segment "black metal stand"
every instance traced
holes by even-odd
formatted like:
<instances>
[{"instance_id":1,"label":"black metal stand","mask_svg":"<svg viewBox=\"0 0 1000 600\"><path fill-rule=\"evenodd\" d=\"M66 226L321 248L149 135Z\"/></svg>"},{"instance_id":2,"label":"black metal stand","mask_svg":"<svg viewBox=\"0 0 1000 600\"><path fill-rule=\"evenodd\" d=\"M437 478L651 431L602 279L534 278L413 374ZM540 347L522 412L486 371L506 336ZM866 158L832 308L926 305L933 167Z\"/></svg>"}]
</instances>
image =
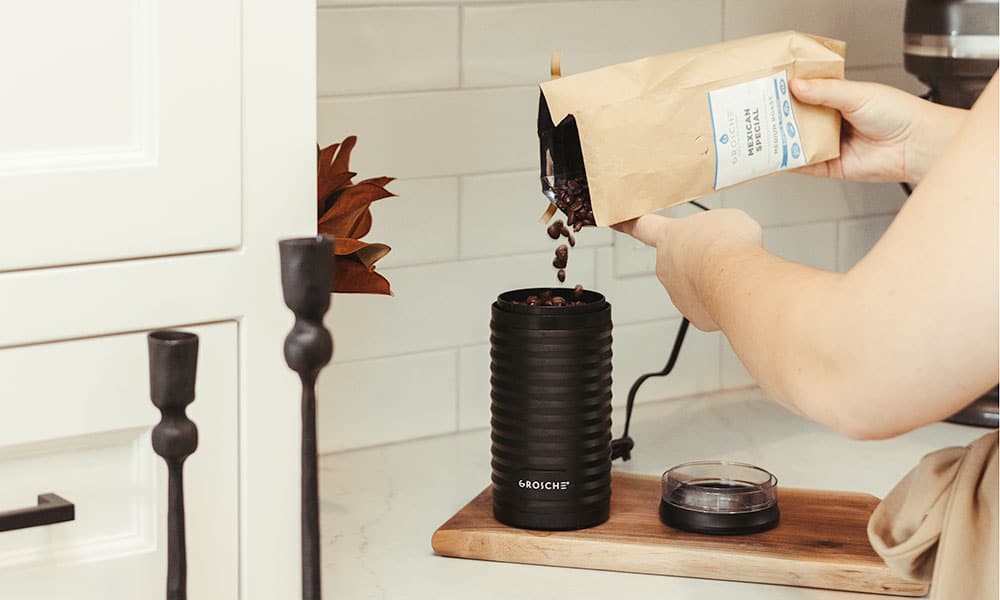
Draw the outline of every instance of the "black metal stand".
<instances>
[{"instance_id":1,"label":"black metal stand","mask_svg":"<svg viewBox=\"0 0 1000 600\"><path fill-rule=\"evenodd\" d=\"M321 321L330 304L330 285L334 270L333 240L324 236L279 241L282 284L285 304L295 313L295 322L285 341L284 348L285 359L290 368L299 374L302 386L301 499L302 577L302 600L321 600L321 574L316 430L316 408L315 385L319 371L331 360L333 349L332 337Z\"/></svg>"},{"instance_id":2,"label":"black metal stand","mask_svg":"<svg viewBox=\"0 0 1000 600\"><path fill-rule=\"evenodd\" d=\"M175 331L157 331L148 335L150 383L150 393L153 404L161 411L161 420L152 430L152 444L155 452L165 460L168 468L168 562L166 600L186 600L186 553L183 484L183 462L197 449L198 433L196 425L185 415L185 409L194 399L198 346L198 337L194 334Z\"/></svg>"}]
</instances>

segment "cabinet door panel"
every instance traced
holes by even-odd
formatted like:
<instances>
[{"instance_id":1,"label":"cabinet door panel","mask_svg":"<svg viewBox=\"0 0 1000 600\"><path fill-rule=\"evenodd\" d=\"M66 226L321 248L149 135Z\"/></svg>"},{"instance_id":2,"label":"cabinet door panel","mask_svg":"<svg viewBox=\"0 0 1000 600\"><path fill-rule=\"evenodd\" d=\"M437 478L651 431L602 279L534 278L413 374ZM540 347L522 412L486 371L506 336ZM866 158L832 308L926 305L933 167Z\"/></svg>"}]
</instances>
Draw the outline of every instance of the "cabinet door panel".
<instances>
[{"instance_id":1,"label":"cabinet door panel","mask_svg":"<svg viewBox=\"0 0 1000 600\"><path fill-rule=\"evenodd\" d=\"M0 533L0 599L127 600L162 597L165 587L166 547L166 470L162 460L151 451L150 432L160 415L150 402L145 332L0 350L0 511L33 505L37 494L53 492L76 504L75 521ZM187 328L201 336L196 399L187 412L199 429L199 449L184 463L190 599L235 599L238 585L238 457L237 325L228 322Z\"/></svg>"},{"instance_id":2,"label":"cabinet door panel","mask_svg":"<svg viewBox=\"0 0 1000 600\"><path fill-rule=\"evenodd\" d=\"M0 6L0 55L8 57L0 87L0 253L0 271L237 247L241 240L241 93L240 0L200 2L193 0L49 0L45 2L8 2Z\"/></svg>"}]
</instances>

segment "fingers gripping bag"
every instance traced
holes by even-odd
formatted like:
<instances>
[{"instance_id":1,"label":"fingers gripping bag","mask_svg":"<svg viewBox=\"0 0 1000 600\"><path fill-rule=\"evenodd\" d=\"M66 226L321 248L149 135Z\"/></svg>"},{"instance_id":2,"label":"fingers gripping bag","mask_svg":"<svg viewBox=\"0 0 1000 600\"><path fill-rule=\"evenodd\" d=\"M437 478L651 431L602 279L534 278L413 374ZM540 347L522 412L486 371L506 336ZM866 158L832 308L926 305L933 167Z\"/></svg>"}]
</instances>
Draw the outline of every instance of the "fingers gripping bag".
<instances>
[{"instance_id":1,"label":"fingers gripping bag","mask_svg":"<svg viewBox=\"0 0 1000 600\"><path fill-rule=\"evenodd\" d=\"M610 225L692 200L731 186L777 172L838 157L841 120L837 110L799 103L787 87L793 78L844 78L845 42L789 31L751 37L642 59L554 79L541 84L538 125L543 193L573 221L595 225Z\"/></svg>"}]
</instances>

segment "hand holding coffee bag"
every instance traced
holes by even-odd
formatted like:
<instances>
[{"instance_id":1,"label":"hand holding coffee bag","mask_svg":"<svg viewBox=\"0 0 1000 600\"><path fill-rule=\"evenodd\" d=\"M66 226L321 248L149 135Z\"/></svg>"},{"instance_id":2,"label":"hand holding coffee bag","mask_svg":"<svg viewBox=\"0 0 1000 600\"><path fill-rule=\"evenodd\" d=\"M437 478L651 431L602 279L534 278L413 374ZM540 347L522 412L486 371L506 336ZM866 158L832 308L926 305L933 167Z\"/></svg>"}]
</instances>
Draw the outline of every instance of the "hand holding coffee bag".
<instances>
[{"instance_id":1,"label":"hand holding coffee bag","mask_svg":"<svg viewBox=\"0 0 1000 600\"><path fill-rule=\"evenodd\" d=\"M702 197L717 190L772 173L834 158L839 155L840 116L835 110L798 103L787 87L792 78L844 78L844 42L789 31L736 40L606 67L541 83L538 125L543 192L558 204L574 205L588 193L593 223L609 225ZM567 189L582 189L567 201Z\"/></svg>"}]
</instances>

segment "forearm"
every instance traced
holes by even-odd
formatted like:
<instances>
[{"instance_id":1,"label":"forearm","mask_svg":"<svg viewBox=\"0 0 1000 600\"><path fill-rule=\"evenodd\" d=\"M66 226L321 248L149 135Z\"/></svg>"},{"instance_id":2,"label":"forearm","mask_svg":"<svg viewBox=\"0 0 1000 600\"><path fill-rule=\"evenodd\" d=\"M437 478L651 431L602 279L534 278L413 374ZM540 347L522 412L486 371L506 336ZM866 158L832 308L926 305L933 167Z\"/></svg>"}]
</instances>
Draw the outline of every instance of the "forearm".
<instances>
[{"instance_id":1,"label":"forearm","mask_svg":"<svg viewBox=\"0 0 1000 600\"><path fill-rule=\"evenodd\" d=\"M760 226L738 211L722 209L675 221L652 215L640 219L632 233L658 249L657 273L679 308L701 330L721 329L757 381L775 401L856 439L890 437L948 417L998 381L998 256L997 252L998 192L997 81L996 75L971 112L951 112L936 131L926 131L922 148L940 148L941 156L873 249L847 274L831 273L787 262L763 250ZM865 158L878 150L877 143L855 157ZM896 150L893 159L882 157L899 174Z\"/></svg>"},{"instance_id":2,"label":"forearm","mask_svg":"<svg viewBox=\"0 0 1000 600\"><path fill-rule=\"evenodd\" d=\"M906 181L915 185L920 183L959 131L969 111L940 105L917 99L918 104L914 111L915 117L911 126L910 140L906 147L904 172Z\"/></svg>"},{"instance_id":3,"label":"forearm","mask_svg":"<svg viewBox=\"0 0 1000 600\"><path fill-rule=\"evenodd\" d=\"M709 315L723 332L756 381L775 402L850 437L869 440L890 437L941 419L962 407L997 381L996 312L996 232L996 212L981 211L975 226L957 227L945 222L949 215L970 212L947 210L930 218L919 211L928 191L922 188L914 194L917 205L905 207L899 221L926 220L924 225L909 223L889 231L873 252L848 274L831 273L784 261L755 245L721 246L705 254L696 289ZM950 240L935 239L939 230L956 234ZM986 193L977 197L989 201Z\"/></svg>"},{"instance_id":4,"label":"forearm","mask_svg":"<svg viewBox=\"0 0 1000 600\"><path fill-rule=\"evenodd\" d=\"M864 415L841 399L848 395L848 388L863 387L862 373L847 363L850 358L849 348L858 333L846 324L851 319L844 306L832 301L845 275L815 269L786 261L756 246L722 246L707 255L699 281L699 292L708 310L756 381L770 397L791 410L848 435L864 438L855 419L865 419ZM855 397L862 405L866 399Z\"/></svg>"}]
</instances>

